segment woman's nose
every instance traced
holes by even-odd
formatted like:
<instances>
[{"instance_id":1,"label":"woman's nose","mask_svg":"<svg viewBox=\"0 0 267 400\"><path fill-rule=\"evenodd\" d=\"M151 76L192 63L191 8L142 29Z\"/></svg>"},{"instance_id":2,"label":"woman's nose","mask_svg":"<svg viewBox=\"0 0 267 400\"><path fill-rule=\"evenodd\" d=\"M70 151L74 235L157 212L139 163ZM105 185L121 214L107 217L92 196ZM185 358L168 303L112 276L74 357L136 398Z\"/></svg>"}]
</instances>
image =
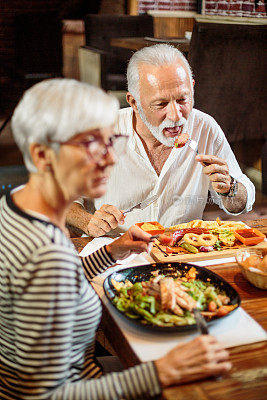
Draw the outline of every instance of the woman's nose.
<instances>
[{"instance_id":1,"label":"woman's nose","mask_svg":"<svg viewBox=\"0 0 267 400\"><path fill-rule=\"evenodd\" d=\"M178 122L182 117L182 114L180 109L180 105L174 101L175 102L170 102L168 106L167 114L167 118L174 122Z\"/></svg>"},{"instance_id":2,"label":"woman's nose","mask_svg":"<svg viewBox=\"0 0 267 400\"><path fill-rule=\"evenodd\" d=\"M114 165L117 161L117 158L113 148L110 146L106 148L106 152L102 157L98 163L99 166L102 167L106 167Z\"/></svg>"}]
</instances>

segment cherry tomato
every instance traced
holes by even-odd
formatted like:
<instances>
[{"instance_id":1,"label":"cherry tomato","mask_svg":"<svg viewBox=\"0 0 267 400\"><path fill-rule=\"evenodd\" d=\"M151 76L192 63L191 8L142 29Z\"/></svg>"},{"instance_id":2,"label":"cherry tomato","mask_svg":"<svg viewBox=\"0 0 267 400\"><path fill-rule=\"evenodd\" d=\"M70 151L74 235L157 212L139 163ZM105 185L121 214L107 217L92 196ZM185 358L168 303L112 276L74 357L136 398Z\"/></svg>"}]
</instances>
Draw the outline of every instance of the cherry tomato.
<instances>
[{"instance_id":1,"label":"cherry tomato","mask_svg":"<svg viewBox=\"0 0 267 400\"><path fill-rule=\"evenodd\" d=\"M208 305L208 310L211 312L215 312L217 307L216 303L214 301L210 301Z\"/></svg>"}]
</instances>

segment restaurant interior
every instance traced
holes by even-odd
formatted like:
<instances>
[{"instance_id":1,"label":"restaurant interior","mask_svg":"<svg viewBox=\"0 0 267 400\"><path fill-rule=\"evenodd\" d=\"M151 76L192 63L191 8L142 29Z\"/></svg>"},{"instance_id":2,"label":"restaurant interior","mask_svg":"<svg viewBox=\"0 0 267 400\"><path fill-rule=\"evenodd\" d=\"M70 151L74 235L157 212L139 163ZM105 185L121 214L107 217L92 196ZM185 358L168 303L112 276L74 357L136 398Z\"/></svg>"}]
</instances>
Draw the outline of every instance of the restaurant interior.
<instances>
[{"instance_id":1,"label":"restaurant interior","mask_svg":"<svg viewBox=\"0 0 267 400\"><path fill-rule=\"evenodd\" d=\"M250 1L168 1L106 0L90 2L82 1L37 1L33 3L26 0L19 2L11 1L3 2L0 18L1 27L0 46L0 130L0 140L1 194L15 185L25 181L25 172L21 156L12 138L9 121L15 106L24 90L42 79L57 77L73 78L93 84L113 93L119 98L121 107L126 107L126 66L132 52L146 45L167 41L184 51L193 69L196 82L195 91L195 107L212 115L222 127L239 163L256 187L256 200L253 210L244 217L248 219L267 216L267 176L266 145L266 114L264 110L266 87L265 79L266 65L266 3ZM211 205L207 209L207 218L215 216ZM227 218L226 214L222 211L220 218Z\"/></svg>"},{"instance_id":2,"label":"restaurant interior","mask_svg":"<svg viewBox=\"0 0 267 400\"><path fill-rule=\"evenodd\" d=\"M72 78L100 87L118 97L121 109L128 106L125 96L127 91L126 72L127 64L132 54L143 47L159 43L169 43L181 50L191 65L195 81L195 108L212 115L222 128L242 170L256 187L256 199L252 210L246 214L231 216L209 201L204 209L203 220L216 220L255 221L249 226L262 228L267 234L267 114L266 110L267 30L267 2L250 0L243 1L235 0L96 0L92 1L74 0L9 0L1 1L0 20L0 197L15 187L25 183L29 177L21 154L12 136L10 121L13 112L24 91L39 81L56 77ZM199 383L186 384L179 388L173 387L164 391L164 398L171 400L180 399L243 399L263 400L266 392L266 346L263 341L232 347L230 353L234 368L229 377L216 380L212 379ZM134 333L130 329L126 336L122 332L124 326L114 322L104 302L105 319L98 330L97 340L109 354L119 355L124 364L133 365L139 361L128 341ZM261 326L266 328L266 292L253 286L243 277L240 286L235 279L240 276L237 265L231 261L232 272L226 272L226 266L214 266L214 272L224 272L224 277L237 288L245 308ZM77 249L81 250L86 242L77 237L77 232L70 228L69 232Z\"/></svg>"}]
</instances>

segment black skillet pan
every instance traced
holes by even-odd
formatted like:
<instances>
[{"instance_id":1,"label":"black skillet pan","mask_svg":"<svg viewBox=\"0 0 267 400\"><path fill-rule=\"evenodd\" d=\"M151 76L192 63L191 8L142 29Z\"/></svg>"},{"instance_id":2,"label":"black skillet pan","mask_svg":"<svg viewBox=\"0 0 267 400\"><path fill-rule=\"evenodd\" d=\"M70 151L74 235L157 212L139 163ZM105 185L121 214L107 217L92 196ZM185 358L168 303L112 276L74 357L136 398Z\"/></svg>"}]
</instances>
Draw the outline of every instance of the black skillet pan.
<instances>
[{"instance_id":1,"label":"black skillet pan","mask_svg":"<svg viewBox=\"0 0 267 400\"><path fill-rule=\"evenodd\" d=\"M173 263L157 263L127 268L113 273L106 278L103 284L106 295L118 312L120 312L115 306L112 301L116 294L116 290L110 281L113 279L121 283L128 279L132 283L149 280L152 276L151 272L154 271L159 270L162 275L173 277L177 277L177 271L181 272L181 277L184 276L193 265L186 263L171 262ZM234 305L238 305L234 310L230 312L225 316L207 321L209 325L217 321L222 318L225 318L236 310L240 306L241 300L239 295L235 289L224 279L213 272L203 267L193 266L197 271L197 279L213 284L217 288L225 292L230 299L230 304ZM154 326L156 325L143 324L139 319L132 319L121 312L124 317L133 324L138 327L144 327L154 331L171 332L181 332L183 331L197 329L196 324L180 326L166 327Z\"/></svg>"}]
</instances>

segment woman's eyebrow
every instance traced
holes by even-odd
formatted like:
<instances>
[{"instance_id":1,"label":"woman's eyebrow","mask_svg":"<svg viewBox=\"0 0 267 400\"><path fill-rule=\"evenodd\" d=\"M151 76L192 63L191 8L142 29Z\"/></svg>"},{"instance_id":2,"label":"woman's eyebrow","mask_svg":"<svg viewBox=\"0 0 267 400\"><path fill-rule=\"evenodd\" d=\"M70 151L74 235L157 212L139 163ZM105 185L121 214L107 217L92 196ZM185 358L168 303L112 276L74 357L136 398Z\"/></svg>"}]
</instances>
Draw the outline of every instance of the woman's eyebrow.
<instances>
[{"instance_id":1,"label":"woman's eyebrow","mask_svg":"<svg viewBox=\"0 0 267 400\"><path fill-rule=\"evenodd\" d=\"M91 139L96 139L101 138L101 135L99 131L95 130L96 131L87 132L83 132L78 135L77 135L76 139L79 140L79 139L83 141L85 141L90 138Z\"/></svg>"}]
</instances>

